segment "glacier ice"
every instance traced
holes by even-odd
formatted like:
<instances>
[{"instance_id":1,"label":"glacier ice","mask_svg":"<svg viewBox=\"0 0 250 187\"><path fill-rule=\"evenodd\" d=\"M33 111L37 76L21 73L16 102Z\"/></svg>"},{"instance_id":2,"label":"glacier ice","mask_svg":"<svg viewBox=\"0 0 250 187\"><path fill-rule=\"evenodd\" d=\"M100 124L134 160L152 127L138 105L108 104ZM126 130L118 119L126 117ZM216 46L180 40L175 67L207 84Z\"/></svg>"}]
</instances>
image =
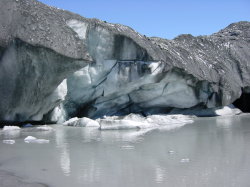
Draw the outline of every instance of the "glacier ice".
<instances>
[{"instance_id":1,"label":"glacier ice","mask_svg":"<svg viewBox=\"0 0 250 187\"><path fill-rule=\"evenodd\" d=\"M137 113L145 116L157 114L174 114L178 111L182 112L187 109L193 110L194 108L207 109L214 115L228 114L228 109L224 107L223 112L217 108L226 106L232 103L244 93L247 93L250 84L249 71L249 48L248 36L250 26L249 22L240 22L232 24L220 31L209 36L194 37L190 35L181 35L172 40L168 40L156 37L147 37L140 34L129 27L123 25L107 23L96 19L87 19L69 12L56 9L34 1L17 2L13 1L0 1L1 14L0 23L5 29L0 29L0 121L15 122L24 122L61 123L73 117L87 117L93 119L101 118L105 115L109 116L116 115L127 115L131 113ZM78 125L85 125L86 120L81 119ZM131 129L138 126L129 121ZM107 120L102 121L103 126L108 124ZM153 125L148 122L143 125L148 126ZM229 33L240 33L234 36ZM45 15L44 12L51 12Z\"/></svg>"},{"instance_id":2,"label":"glacier ice","mask_svg":"<svg viewBox=\"0 0 250 187\"><path fill-rule=\"evenodd\" d=\"M87 23L76 20L69 20L68 22L67 20L67 25L73 29L78 35L80 39L86 39L86 34L88 25Z\"/></svg>"}]
</instances>

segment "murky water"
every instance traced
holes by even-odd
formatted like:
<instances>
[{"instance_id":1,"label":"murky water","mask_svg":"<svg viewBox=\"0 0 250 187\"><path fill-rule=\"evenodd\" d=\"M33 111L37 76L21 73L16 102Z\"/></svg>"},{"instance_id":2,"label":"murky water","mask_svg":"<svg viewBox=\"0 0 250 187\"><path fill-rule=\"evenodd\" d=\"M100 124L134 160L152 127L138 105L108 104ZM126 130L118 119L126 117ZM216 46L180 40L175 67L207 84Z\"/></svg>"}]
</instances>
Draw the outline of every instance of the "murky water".
<instances>
[{"instance_id":1,"label":"murky water","mask_svg":"<svg viewBox=\"0 0 250 187\"><path fill-rule=\"evenodd\" d=\"M244 187L250 186L250 114L238 116L209 118L197 118L195 122L174 130L169 130L139 131L135 130L103 131L93 128L67 127L58 125L52 126L55 131L39 131L34 128L28 128L12 132L0 132L0 148L1 152L0 157L0 186L51 186L60 187L64 186L113 187L144 187L161 186L180 187L184 186L197 187L205 186L218 187ZM24 140L28 136L33 136L42 139L50 140L50 142L41 144L37 143L25 143ZM8 140L10 139L15 140L14 144L3 143L3 140Z\"/></svg>"}]
</instances>

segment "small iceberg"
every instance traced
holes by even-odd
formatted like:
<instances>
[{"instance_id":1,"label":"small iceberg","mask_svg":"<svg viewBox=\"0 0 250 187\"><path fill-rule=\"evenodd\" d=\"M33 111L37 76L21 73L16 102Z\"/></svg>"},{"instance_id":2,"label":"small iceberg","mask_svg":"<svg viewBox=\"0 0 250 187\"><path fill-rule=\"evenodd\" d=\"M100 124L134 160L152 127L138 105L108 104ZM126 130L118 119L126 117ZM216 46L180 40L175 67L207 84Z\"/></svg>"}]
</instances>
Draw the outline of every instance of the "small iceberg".
<instances>
[{"instance_id":1,"label":"small iceberg","mask_svg":"<svg viewBox=\"0 0 250 187\"><path fill-rule=\"evenodd\" d=\"M242 113L243 112L239 109L235 107L233 107L235 106L231 104L231 105L226 106L219 108L216 109L215 112L216 115L221 116L237 115Z\"/></svg>"},{"instance_id":2,"label":"small iceberg","mask_svg":"<svg viewBox=\"0 0 250 187\"><path fill-rule=\"evenodd\" d=\"M190 159L188 158L184 158L179 161L182 163L186 163L190 162Z\"/></svg>"},{"instance_id":3,"label":"small iceberg","mask_svg":"<svg viewBox=\"0 0 250 187\"><path fill-rule=\"evenodd\" d=\"M173 154L175 154L175 151L171 150L167 152L172 155Z\"/></svg>"},{"instance_id":4,"label":"small iceberg","mask_svg":"<svg viewBox=\"0 0 250 187\"><path fill-rule=\"evenodd\" d=\"M40 126L36 128L37 130L44 131L53 131L53 128L47 125L43 125L45 126Z\"/></svg>"},{"instance_id":5,"label":"small iceberg","mask_svg":"<svg viewBox=\"0 0 250 187\"><path fill-rule=\"evenodd\" d=\"M69 120L63 123L63 124L68 126L83 127L97 127L99 128L100 126L97 120L93 120L89 118L85 117L81 118L73 117L75 118L72 118Z\"/></svg>"},{"instance_id":6,"label":"small iceberg","mask_svg":"<svg viewBox=\"0 0 250 187\"><path fill-rule=\"evenodd\" d=\"M3 143L7 144L11 144L11 145L15 143L15 140L3 140Z\"/></svg>"},{"instance_id":7,"label":"small iceberg","mask_svg":"<svg viewBox=\"0 0 250 187\"><path fill-rule=\"evenodd\" d=\"M68 126L74 126L75 122L79 120L79 118L77 117L76 117L69 119L69 120L64 122L63 125Z\"/></svg>"},{"instance_id":8,"label":"small iceberg","mask_svg":"<svg viewBox=\"0 0 250 187\"><path fill-rule=\"evenodd\" d=\"M48 143L51 141L44 139L38 139L35 137L31 136L27 136L24 140L25 143L38 143L41 144Z\"/></svg>"},{"instance_id":9,"label":"small iceberg","mask_svg":"<svg viewBox=\"0 0 250 187\"><path fill-rule=\"evenodd\" d=\"M103 119L99 119L100 127L101 130L113 130L134 129L152 129L171 130L180 127L186 124L194 122L193 121L194 116L176 115L150 115L146 117L140 116L142 115L133 114L129 114L129 115L121 117L122 116L115 116L107 117Z\"/></svg>"},{"instance_id":10,"label":"small iceberg","mask_svg":"<svg viewBox=\"0 0 250 187\"><path fill-rule=\"evenodd\" d=\"M3 129L3 131L14 131L22 129L21 128L17 126L4 126Z\"/></svg>"}]
</instances>

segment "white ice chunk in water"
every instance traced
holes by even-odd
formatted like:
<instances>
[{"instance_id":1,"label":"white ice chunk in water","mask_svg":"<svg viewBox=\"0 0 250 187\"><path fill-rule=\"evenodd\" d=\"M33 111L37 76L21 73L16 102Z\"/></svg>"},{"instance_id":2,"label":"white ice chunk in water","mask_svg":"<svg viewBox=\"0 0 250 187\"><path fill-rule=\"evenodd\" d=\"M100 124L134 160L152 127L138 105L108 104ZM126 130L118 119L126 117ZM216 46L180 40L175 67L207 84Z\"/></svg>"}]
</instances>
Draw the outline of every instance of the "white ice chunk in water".
<instances>
[{"instance_id":1,"label":"white ice chunk in water","mask_svg":"<svg viewBox=\"0 0 250 187\"><path fill-rule=\"evenodd\" d=\"M75 126L90 127L99 127L100 126L98 122L89 118L83 117L84 118L80 118L75 125Z\"/></svg>"},{"instance_id":2,"label":"white ice chunk in water","mask_svg":"<svg viewBox=\"0 0 250 187\"><path fill-rule=\"evenodd\" d=\"M23 140L26 141L36 140L37 138L32 136L28 136Z\"/></svg>"},{"instance_id":3,"label":"white ice chunk in water","mask_svg":"<svg viewBox=\"0 0 250 187\"><path fill-rule=\"evenodd\" d=\"M167 152L170 154L175 154L175 151L171 150Z\"/></svg>"},{"instance_id":4,"label":"white ice chunk in water","mask_svg":"<svg viewBox=\"0 0 250 187\"><path fill-rule=\"evenodd\" d=\"M186 163L190 162L190 159L188 158L184 158L179 161L182 163Z\"/></svg>"},{"instance_id":5,"label":"white ice chunk in water","mask_svg":"<svg viewBox=\"0 0 250 187\"><path fill-rule=\"evenodd\" d=\"M69 120L64 122L63 125L69 126L73 126L73 124L80 118L77 117L76 117L69 119Z\"/></svg>"},{"instance_id":6,"label":"white ice chunk in water","mask_svg":"<svg viewBox=\"0 0 250 187\"><path fill-rule=\"evenodd\" d=\"M193 123L193 116L175 115L150 115L146 117L141 116L136 114L131 114L124 117L116 116L107 117L104 119L99 119L100 125L100 129L103 130L110 130L131 129L156 129L169 130L177 128L189 123Z\"/></svg>"},{"instance_id":7,"label":"white ice chunk in water","mask_svg":"<svg viewBox=\"0 0 250 187\"><path fill-rule=\"evenodd\" d=\"M51 141L44 139L37 139L34 141L29 143L39 143L40 144L49 143Z\"/></svg>"},{"instance_id":8,"label":"white ice chunk in water","mask_svg":"<svg viewBox=\"0 0 250 187\"><path fill-rule=\"evenodd\" d=\"M41 144L45 143L49 143L51 141L44 139L36 139L38 138L31 136L29 136L24 139L25 143L39 143Z\"/></svg>"},{"instance_id":9,"label":"white ice chunk in water","mask_svg":"<svg viewBox=\"0 0 250 187\"><path fill-rule=\"evenodd\" d=\"M15 140L3 140L3 143L8 144L14 144L15 142Z\"/></svg>"},{"instance_id":10,"label":"white ice chunk in water","mask_svg":"<svg viewBox=\"0 0 250 187\"><path fill-rule=\"evenodd\" d=\"M240 109L236 108L232 105L227 105L229 106L225 106L222 108L218 108L220 109L215 110L215 113L220 116L235 115L242 113L242 111Z\"/></svg>"},{"instance_id":11,"label":"white ice chunk in water","mask_svg":"<svg viewBox=\"0 0 250 187\"><path fill-rule=\"evenodd\" d=\"M12 130L16 131L14 130L20 130L21 128L17 126L4 126L3 129L3 131L14 131Z\"/></svg>"},{"instance_id":12,"label":"white ice chunk in water","mask_svg":"<svg viewBox=\"0 0 250 187\"><path fill-rule=\"evenodd\" d=\"M100 129L103 130L114 130L131 129L139 129L141 125L142 126L144 125L143 123L130 120L122 120L106 119L101 119L100 122Z\"/></svg>"},{"instance_id":13,"label":"white ice chunk in water","mask_svg":"<svg viewBox=\"0 0 250 187\"><path fill-rule=\"evenodd\" d=\"M45 126L41 126L37 127L38 130L45 131L53 131L53 128L47 125L43 125Z\"/></svg>"},{"instance_id":14,"label":"white ice chunk in water","mask_svg":"<svg viewBox=\"0 0 250 187\"><path fill-rule=\"evenodd\" d=\"M76 118L72 118L64 123L65 124L69 126L87 127L98 127L100 126L97 120L93 120L89 118L85 117L81 118L78 118L74 117Z\"/></svg>"}]
</instances>

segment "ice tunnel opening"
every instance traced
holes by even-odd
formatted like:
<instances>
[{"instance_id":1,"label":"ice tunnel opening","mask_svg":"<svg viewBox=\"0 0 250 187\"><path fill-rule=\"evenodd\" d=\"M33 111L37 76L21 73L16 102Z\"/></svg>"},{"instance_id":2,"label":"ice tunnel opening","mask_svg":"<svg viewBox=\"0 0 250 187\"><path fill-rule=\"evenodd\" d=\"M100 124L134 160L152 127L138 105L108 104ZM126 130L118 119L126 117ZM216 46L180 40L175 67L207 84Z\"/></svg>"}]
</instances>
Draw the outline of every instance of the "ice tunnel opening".
<instances>
[{"instance_id":1,"label":"ice tunnel opening","mask_svg":"<svg viewBox=\"0 0 250 187\"><path fill-rule=\"evenodd\" d=\"M233 105L240 109L242 112L250 112L250 93L242 93L241 97L235 101L234 101Z\"/></svg>"}]
</instances>

